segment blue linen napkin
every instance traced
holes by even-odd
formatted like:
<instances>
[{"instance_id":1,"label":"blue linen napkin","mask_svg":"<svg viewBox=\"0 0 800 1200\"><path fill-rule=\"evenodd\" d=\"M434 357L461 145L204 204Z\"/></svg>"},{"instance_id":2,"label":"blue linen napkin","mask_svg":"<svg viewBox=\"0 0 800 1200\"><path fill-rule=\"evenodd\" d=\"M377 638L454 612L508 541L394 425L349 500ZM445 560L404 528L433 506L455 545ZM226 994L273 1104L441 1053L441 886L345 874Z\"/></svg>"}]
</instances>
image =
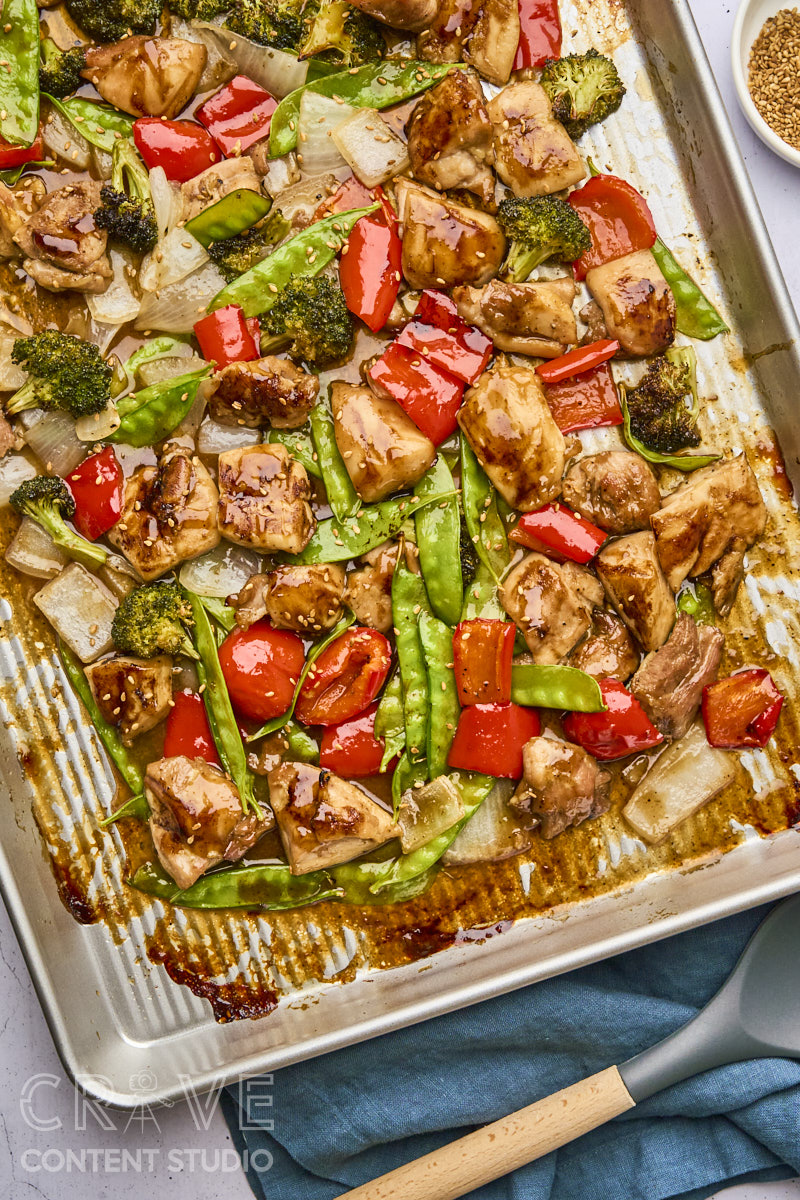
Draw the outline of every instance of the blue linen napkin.
<instances>
[{"instance_id":1,"label":"blue linen napkin","mask_svg":"<svg viewBox=\"0 0 800 1200\"><path fill-rule=\"evenodd\" d=\"M758 909L430 1021L274 1073L271 1107L263 1113L274 1127L240 1130L244 1092L232 1087L223 1107L235 1142L261 1169L248 1169L249 1182L258 1200L327 1200L472 1130L647 1048L689 1020L726 979L748 939L768 909ZM664 1091L611 1123L516 1173L470 1193L472 1200L656 1200L679 1195L697 1200L740 1178L779 1179L800 1173L800 1062L770 1058L717 1069Z\"/></svg>"}]
</instances>

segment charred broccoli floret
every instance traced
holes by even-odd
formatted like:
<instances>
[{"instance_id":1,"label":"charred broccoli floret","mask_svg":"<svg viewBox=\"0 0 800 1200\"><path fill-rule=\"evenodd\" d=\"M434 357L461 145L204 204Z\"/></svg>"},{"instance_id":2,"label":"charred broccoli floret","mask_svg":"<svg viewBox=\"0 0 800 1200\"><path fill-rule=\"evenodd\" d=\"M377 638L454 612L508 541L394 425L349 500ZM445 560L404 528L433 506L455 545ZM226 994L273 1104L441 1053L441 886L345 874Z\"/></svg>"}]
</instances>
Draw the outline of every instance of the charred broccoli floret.
<instances>
[{"instance_id":1,"label":"charred broccoli floret","mask_svg":"<svg viewBox=\"0 0 800 1200\"><path fill-rule=\"evenodd\" d=\"M103 548L88 541L66 525L65 521L73 517L75 510L75 502L64 481L60 477L39 475L22 483L10 496L10 504L19 513L30 518L43 528L51 538L66 554L91 570L96 570L106 562L109 553Z\"/></svg>"},{"instance_id":2,"label":"charred broccoli floret","mask_svg":"<svg viewBox=\"0 0 800 1200\"><path fill-rule=\"evenodd\" d=\"M212 243L208 249L209 256L216 265L227 282L231 281L260 262L270 253L273 246L285 236L289 228L289 222L278 209L273 209L262 221L241 233L229 238Z\"/></svg>"},{"instance_id":3,"label":"charred broccoli floret","mask_svg":"<svg viewBox=\"0 0 800 1200\"><path fill-rule=\"evenodd\" d=\"M197 654L187 631L187 624L191 624L191 610L176 582L155 582L138 587L124 598L117 609L112 622L112 638L117 651L148 659L161 654L183 654L196 658Z\"/></svg>"},{"instance_id":4,"label":"charred broccoli floret","mask_svg":"<svg viewBox=\"0 0 800 1200\"><path fill-rule=\"evenodd\" d=\"M379 24L372 18L354 8L344 0L324 0L309 26L307 35L300 48L300 57L305 59L318 54L327 60L346 67L358 66L384 56L386 44Z\"/></svg>"},{"instance_id":5,"label":"charred broccoli floret","mask_svg":"<svg viewBox=\"0 0 800 1200\"><path fill-rule=\"evenodd\" d=\"M637 387L625 390L625 398L630 424L630 434L647 449L667 456L685 448L697 446L701 439L696 427L699 411L696 376L696 354L691 346L670 349L666 354L651 361Z\"/></svg>"},{"instance_id":6,"label":"charred broccoli floret","mask_svg":"<svg viewBox=\"0 0 800 1200\"><path fill-rule=\"evenodd\" d=\"M271 310L261 318L261 329L269 336L269 340L261 339L261 354L289 343L288 352L292 358L306 363L313 368L323 368L345 359L351 352L354 334L353 322L338 282L326 276L294 278L283 290Z\"/></svg>"},{"instance_id":7,"label":"charred broccoli floret","mask_svg":"<svg viewBox=\"0 0 800 1200\"><path fill-rule=\"evenodd\" d=\"M541 196L529 198L509 197L501 202L496 217L510 243L504 269L506 277L515 282L525 281L539 264L550 258L556 257L565 262L572 262L591 247L591 236L587 227L572 207L561 199L551 196Z\"/></svg>"},{"instance_id":8,"label":"charred broccoli floret","mask_svg":"<svg viewBox=\"0 0 800 1200\"><path fill-rule=\"evenodd\" d=\"M170 12L188 21L195 19L203 21L209 21L221 14L229 11L232 7L232 0L168 0L168 7Z\"/></svg>"},{"instance_id":9,"label":"charred broccoli floret","mask_svg":"<svg viewBox=\"0 0 800 1200\"><path fill-rule=\"evenodd\" d=\"M76 418L98 412L106 406L110 396L112 369L102 358L97 346L78 337L53 330L47 330L31 336L16 339L12 351L12 361L29 372L28 380L5 405L7 413L17 413L30 408L61 409Z\"/></svg>"},{"instance_id":10,"label":"charred broccoli floret","mask_svg":"<svg viewBox=\"0 0 800 1200\"><path fill-rule=\"evenodd\" d=\"M83 32L99 42L111 42L120 40L131 33L153 34L162 9L161 0L66 0L66 6L70 16Z\"/></svg>"},{"instance_id":11,"label":"charred broccoli floret","mask_svg":"<svg viewBox=\"0 0 800 1200\"><path fill-rule=\"evenodd\" d=\"M107 231L111 239L127 246L136 252L145 253L154 247L158 239L158 227L150 190L148 173L131 140L121 139L114 144L112 156L112 174L110 184L104 184L101 189L101 205L94 213L95 224Z\"/></svg>"},{"instance_id":12,"label":"charred broccoli floret","mask_svg":"<svg viewBox=\"0 0 800 1200\"><path fill-rule=\"evenodd\" d=\"M464 520L462 518L460 530L460 557L463 587L468 588L474 580L478 567L479 561L475 547Z\"/></svg>"},{"instance_id":13,"label":"charred broccoli floret","mask_svg":"<svg viewBox=\"0 0 800 1200\"><path fill-rule=\"evenodd\" d=\"M306 36L310 22L316 11L316 3L307 3L303 0L235 0L232 12L227 21L227 25L231 30L256 42L279 49L288 50L296 53Z\"/></svg>"},{"instance_id":14,"label":"charred broccoli floret","mask_svg":"<svg viewBox=\"0 0 800 1200\"><path fill-rule=\"evenodd\" d=\"M41 55L39 71L39 82L40 90L57 98L64 98L77 90L83 83L80 73L84 68L86 61L85 50L82 46L63 51L50 39L43 39L41 43Z\"/></svg>"},{"instance_id":15,"label":"charred broccoli floret","mask_svg":"<svg viewBox=\"0 0 800 1200\"><path fill-rule=\"evenodd\" d=\"M586 54L547 60L542 71L540 82L550 99L554 115L565 127L571 137L576 138L593 125L602 121L619 108L626 91L612 60L591 48Z\"/></svg>"}]
</instances>

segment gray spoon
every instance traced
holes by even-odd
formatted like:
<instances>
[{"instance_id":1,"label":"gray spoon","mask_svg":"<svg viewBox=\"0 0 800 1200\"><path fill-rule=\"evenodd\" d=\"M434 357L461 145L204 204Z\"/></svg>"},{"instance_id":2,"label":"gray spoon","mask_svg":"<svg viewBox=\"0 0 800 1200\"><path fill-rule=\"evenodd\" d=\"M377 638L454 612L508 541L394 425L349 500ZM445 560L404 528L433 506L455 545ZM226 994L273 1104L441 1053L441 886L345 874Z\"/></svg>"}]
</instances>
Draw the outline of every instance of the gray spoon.
<instances>
[{"instance_id":1,"label":"gray spoon","mask_svg":"<svg viewBox=\"0 0 800 1200\"><path fill-rule=\"evenodd\" d=\"M664 1088L714 1067L754 1058L775 1057L800 1058L800 894L777 906L755 932L726 984L696 1017L668 1038L617 1067L611 1067L343 1195L350 1200L452 1200L545 1155L606 1122Z\"/></svg>"}]
</instances>

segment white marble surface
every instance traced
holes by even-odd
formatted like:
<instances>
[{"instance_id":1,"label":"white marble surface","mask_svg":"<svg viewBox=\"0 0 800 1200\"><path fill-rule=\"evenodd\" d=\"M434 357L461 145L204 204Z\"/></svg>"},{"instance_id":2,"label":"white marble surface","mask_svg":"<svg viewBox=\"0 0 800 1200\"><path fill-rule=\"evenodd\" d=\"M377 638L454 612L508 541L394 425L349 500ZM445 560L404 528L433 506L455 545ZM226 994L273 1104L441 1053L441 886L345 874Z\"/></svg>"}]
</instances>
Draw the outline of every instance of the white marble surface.
<instances>
[{"instance_id":1,"label":"white marble surface","mask_svg":"<svg viewBox=\"0 0 800 1200\"><path fill-rule=\"evenodd\" d=\"M0 1200L26 1200L35 1196L52 1200L147 1200L166 1184L175 1200L249 1200L251 1192L237 1164L223 1119L218 1113L207 1130L198 1127L184 1105L157 1112L155 1120L126 1127L127 1115L110 1114L114 1127L102 1129L90 1112L83 1131L76 1129L74 1096L59 1063L6 913L0 906L0 1056L3 1100L0 1104ZM796 230L800 173L770 153L748 127L737 106L728 60L735 5L728 0L690 0L790 290L800 307L800 242ZM721 1194L729 1200L800 1200L800 1181L733 1189ZM26 1120L24 1100L26 1082L36 1076L41 1080ZM83 1172L66 1162L67 1152L84 1152ZM120 1151L124 1148L132 1153L126 1164L121 1161ZM48 1128L31 1128L31 1121L50 1124Z\"/></svg>"}]
</instances>

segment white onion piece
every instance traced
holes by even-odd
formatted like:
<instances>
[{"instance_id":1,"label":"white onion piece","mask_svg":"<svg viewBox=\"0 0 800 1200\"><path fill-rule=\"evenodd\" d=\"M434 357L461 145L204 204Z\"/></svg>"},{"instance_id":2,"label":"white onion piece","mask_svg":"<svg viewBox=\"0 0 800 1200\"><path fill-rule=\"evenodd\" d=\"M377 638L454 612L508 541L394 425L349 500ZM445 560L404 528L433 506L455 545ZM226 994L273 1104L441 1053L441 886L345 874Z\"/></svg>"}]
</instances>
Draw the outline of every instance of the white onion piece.
<instances>
[{"instance_id":1,"label":"white onion piece","mask_svg":"<svg viewBox=\"0 0 800 1200\"><path fill-rule=\"evenodd\" d=\"M142 387L148 387L152 385L177 376L198 370L210 365L201 357L191 352L191 347L187 346L187 350L191 353L183 355L172 354L142 363L137 372L137 376Z\"/></svg>"},{"instance_id":2,"label":"white onion piece","mask_svg":"<svg viewBox=\"0 0 800 1200\"><path fill-rule=\"evenodd\" d=\"M189 590L199 595L218 598L223 598L238 593L250 577L262 570L263 561L259 555L238 545L223 542L213 550L182 565L179 575L180 583Z\"/></svg>"},{"instance_id":3,"label":"white onion piece","mask_svg":"<svg viewBox=\"0 0 800 1200\"><path fill-rule=\"evenodd\" d=\"M214 264L207 262L203 267L175 284L161 290L158 295L152 293L144 295L135 327L139 330L156 329L164 333L192 333L194 324L204 313L208 304L221 289L226 286L224 279Z\"/></svg>"},{"instance_id":4,"label":"white onion piece","mask_svg":"<svg viewBox=\"0 0 800 1200\"><path fill-rule=\"evenodd\" d=\"M403 794L398 813L398 823L401 833L401 845L404 853L410 853L437 837L457 823L465 814L462 798L454 783L447 776L439 776L419 789L410 789Z\"/></svg>"},{"instance_id":5,"label":"white onion piece","mask_svg":"<svg viewBox=\"0 0 800 1200\"><path fill-rule=\"evenodd\" d=\"M111 553L106 562L98 571L98 577L110 590L117 599L121 600L142 583L142 579L130 563L120 555Z\"/></svg>"},{"instance_id":6,"label":"white onion piece","mask_svg":"<svg viewBox=\"0 0 800 1200\"><path fill-rule=\"evenodd\" d=\"M63 477L86 457L86 445L76 436L74 420L64 412L52 411L44 414L26 432L25 439L27 444L48 472L52 472Z\"/></svg>"},{"instance_id":7,"label":"white onion piece","mask_svg":"<svg viewBox=\"0 0 800 1200\"><path fill-rule=\"evenodd\" d=\"M109 255L113 276L105 292L97 295L91 294L87 296L88 307L94 319L104 324L117 327L135 319L139 311L139 302L132 290L129 271L130 263L127 257L115 249L111 249Z\"/></svg>"},{"instance_id":8,"label":"white onion piece","mask_svg":"<svg viewBox=\"0 0 800 1200\"><path fill-rule=\"evenodd\" d=\"M55 544L50 536L43 528L30 518L23 517L20 527L9 545L5 556L8 563L17 570L24 574L43 579L49 579L57 575L68 560L67 555Z\"/></svg>"},{"instance_id":9,"label":"white onion piece","mask_svg":"<svg viewBox=\"0 0 800 1200\"><path fill-rule=\"evenodd\" d=\"M406 144L392 130L375 109L361 109L356 111L333 131L333 140L337 148L356 176L367 187L372 188L409 169L410 163Z\"/></svg>"},{"instance_id":10,"label":"white onion piece","mask_svg":"<svg viewBox=\"0 0 800 1200\"><path fill-rule=\"evenodd\" d=\"M0 461L0 508L8 505L10 496L24 480L34 478L37 473L36 469L22 454L7 453Z\"/></svg>"},{"instance_id":11,"label":"white onion piece","mask_svg":"<svg viewBox=\"0 0 800 1200\"><path fill-rule=\"evenodd\" d=\"M257 83L275 97L281 99L304 84L307 76L308 61L298 61L296 57L283 51L255 43L240 35L206 22L192 22L192 26L209 50L214 46L223 50L224 54L233 60L238 71Z\"/></svg>"},{"instance_id":12,"label":"white onion piece","mask_svg":"<svg viewBox=\"0 0 800 1200\"><path fill-rule=\"evenodd\" d=\"M189 410L172 435L171 439L187 437L191 440L191 453L195 454L197 437L200 426L205 414L209 398L215 386L213 378L207 377L200 382L195 398Z\"/></svg>"},{"instance_id":13,"label":"white onion piece","mask_svg":"<svg viewBox=\"0 0 800 1200\"><path fill-rule=\"evenodd\" d=\"M101 179L111 179L113 171L113 162L111 154L97 146L92 146L91 150L94 169L94 173Z\"/></svg>"},{"instance_id":14,"label":"white onion piece","mask_svg":"<svg viewBox=\"0 0 800 1200\"><path fill-rule=\"evenodd\" d=\"M75 170L87 170L91 161L91 146L68 119L56 109L52 108L51 112L43 124L42 133L44 143L48 150L58 159L65 160Z\"/></svg>"},{"instance_id":15,"label":"white onion piece","mask_svg":"<svg viewBox=\"0 0 800 1200\"><path fill-rule=\"evenodd\" d=\"M268 160L262 180L262 188L273 199L285 192L287 188L300 181L300 173L295 154L291 152L280 158Z\"/></svg>"},{"instance_id":16,"label":"white onion piece","mask_svg":"<svg viewBox=\"0 0 800 1200\"><path fill-rule=\"evenodd\" d=\"M109 401L105 408L98 413L86 415L78 418L75 422L75 433L78 439L83 442L91 442L102 441L110 437L119 427L121 420L114 401Z\"/></svg>"},{"instance_id":17,"label":"white onion piece","mask_svg":"<svg viewBox=\"0 0 800 1200\"><path fill-rule=\"evenodd\" d=\"M163 168L159 166L149 170L149 184L159 232L159 238L163 238L172 226L176 225L179 218L181 204L180 193L177 187L170 183Z\"/></svg>"},{"instance_id":18,"label":"white onion piece","mask_svg":"<svg viewBox=\"0 0 800 1200\"><path fill-rule=\"evenodd\" d=\"M356 111L350 106L312 91L307 91L302 94L300 105L298 127L298 160L304 175L312 176L348 165L333 140L333 131Z\"/></svg>"},{"instance_id":19,"label":"white onion piece","mask_svg":"<svg viewBox=\"0 0 800 1200\"><path fill-rule=\"evenodd\" d=\"M641 837L654 845L662 842L673 828L696 812L736 777L736 760L732 753L710 747L702 722L697 721L684 737L666 749L636 789L623 810L624 817Z\"/></svg>"},{"instance_id":20,"label":"white onion piece","mask_svg":"<svg viewBox=\"0 0 800 1200\"><path fill-rule=\"evenodd\" d=\"M143 261L139 277L139 281L143 290L154 292L170 286L197 270L208 261L208 254L202 245L185 229L176 227L172 229L157 244L155 248Z\"/></svg>"},{"instance_id":21,"label":"white onion piece","mask_svg":"<svg viewBox=\"0 0 800 1200\"><path fill-rule=\"evenodd\" d=\"M509 780L499 780L475 813L465 825L443 857L445 865L463 865L486 861L499 861L522 852L530 846L530 838L527 832L519 828L518 818L514 816L508 806L508 801L516 788L514 782Z\"/></svg>"},{"instance_id":22,"label":"white onion piece","mask_svg":"<svg viewBox=\"0 0 800 1200\"><path fill-rule=\"evenodd\" d=\"M12 362L11 356L16 335L8 337L0 336L0 391L16 391L26 382L27 374L20 366Z\"/></svg>"},{"instance_id":23,"label":"white onion piece","mask_svg":"<svg viewBox=\"0 0 800 1200\"><path fill-rule=\"evenodd\" d=\"M216 456L229 450L256 445L261 441L261 435L260 430L239 426L221 424L210 418L201 424L198 435L198 452L206 457Z\"/></svg>"},{"instance_id":24,"label":"white onion piece","mask_svg":"<svg viewBox=\"0 0 800 1200\"><path fill-rule=\"evenodd\" d=\"M118 603L117 599L105 585L80 564L72 562L53 579L46 583L34 597L34 601L59 635L84 664L93 661L112 649L111 625Z\"/></svg>"}]
</instances>

